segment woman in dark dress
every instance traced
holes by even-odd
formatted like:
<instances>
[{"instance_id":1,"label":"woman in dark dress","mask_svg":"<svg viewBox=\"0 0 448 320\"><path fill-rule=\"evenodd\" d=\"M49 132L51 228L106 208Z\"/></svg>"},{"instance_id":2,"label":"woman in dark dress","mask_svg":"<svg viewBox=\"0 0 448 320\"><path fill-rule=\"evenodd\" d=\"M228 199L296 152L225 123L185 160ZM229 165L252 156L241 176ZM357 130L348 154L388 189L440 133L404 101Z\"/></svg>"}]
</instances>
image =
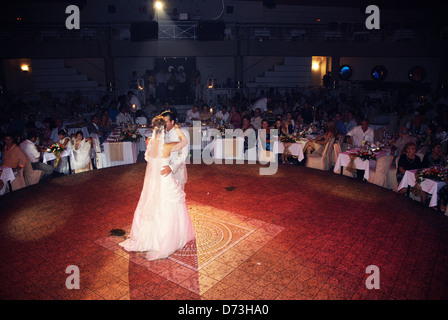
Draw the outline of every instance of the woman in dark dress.
<instances>
[{"instance_id":1,"label":"woman in dark dress","mask_svg":"<svg viewBox=\"0 0 448 320\"><path fill-rule=\"evenodd\" d=\"M397 177L397 181L398 185L399 185L404 176L404 175L407 170L411 170L418 169L422 168L422 162L420 158L416 155L417 149L417 145L413 142L408 142L403 148L402 153L399 159L396 177ZM419 195L420 195L422 204L426 202L426 192L421 191ZM402 194L406 194L408 188L403 188L397 191Z\"/></svg>"}]
</instances>

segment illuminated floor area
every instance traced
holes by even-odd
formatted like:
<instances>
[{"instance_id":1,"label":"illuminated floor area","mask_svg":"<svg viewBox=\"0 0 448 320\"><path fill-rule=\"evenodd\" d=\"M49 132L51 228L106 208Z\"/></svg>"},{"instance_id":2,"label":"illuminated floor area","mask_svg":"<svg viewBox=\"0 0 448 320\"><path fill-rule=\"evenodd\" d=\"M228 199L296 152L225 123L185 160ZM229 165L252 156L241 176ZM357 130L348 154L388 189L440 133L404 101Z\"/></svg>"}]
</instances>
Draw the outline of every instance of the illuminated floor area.
<instances>
[{"instance_id":1,"label":"illuminated floor area","mask_svg":"<svg viewBox=\"0 0 448 320\"><path fill-rule=\"evenodd\" d=\"M189 180L186 186L188 207L195 228L196 240L165 260L148 262L142 253L127 253L117 245L123 238L109 235L111 229L124 229L128 234L142 185L145 163L109 168L55 179L44 185L35 185L0 197L0 299L145 299L166 300L209 299L213 300L260 299L298 300L313 299L448 299L448 217L400 195L367 183L355 181L347 177L297 166L282 165L274 176L260 176L258 165L188 165ZM80 274L79 289L67 289L66 283L73 274L66 269L76 265ZM369 265L377 266L375 273L365 272ZM370 284L379 285L379 289L367 289L366 280Z\"/></svg>"}]
</instances>

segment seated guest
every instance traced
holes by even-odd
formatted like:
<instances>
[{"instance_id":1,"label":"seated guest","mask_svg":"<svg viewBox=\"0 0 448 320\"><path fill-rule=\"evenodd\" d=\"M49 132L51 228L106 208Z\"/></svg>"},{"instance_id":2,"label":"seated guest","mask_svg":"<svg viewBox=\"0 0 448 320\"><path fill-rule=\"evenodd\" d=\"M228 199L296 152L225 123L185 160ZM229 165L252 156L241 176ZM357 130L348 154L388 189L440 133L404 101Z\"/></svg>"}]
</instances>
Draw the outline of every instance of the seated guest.
<instances>
[{"instance_id":1,"label":"seated guest","mask_svg":"<svg viewBox=\"0 0 448 320\"><path fill-rule=\"evenodd\" d=\"M102 142L109 136L112 131L112 122L109 116L109 112L106 110L102 113L100 122L98 124L99 130L101 131L102 135L100 141L101 142Z\"/></svg>"},{"instance_id":2,"label":"seated guest","mask_svg":"<svg viewBox=\"0 0 448 320\"><path fill-rule=\"evenodd\" d=\"M346 116L346 120L345 125L347 133L348 132L355 128L357 125L357 123L354 115L352 111L347 111Z\"/></svg>"},{"instance_id":3,"label":"seated guest","mask_svg":"<svg viewBox=\"0 0 448 320\"><path fill-rule=\"evenodd\" d=\"M421 155L425 155L427 153L431 151L431 147L434 142L436 141L435 137L436 129L437 129L435 125L431 123L430 125L429 123L425 130L425 136L422 142L418 147L417 150L417 154Z\"/></svg>"},{"instance_id":4,"label":"seated guest","mask_svg":"<svg viewBox=\"0 0 448 320\"><path fill-rule=\"evenodd\" d=\"M91 147L91 138L84 138L82 131L77 131L70 141L69 146L73 151L73 157L71 160L72 165L71 169L76 173L87 171L92 169L91 159L90 155Z\"/></svg>"},{"instance_id":5,"label":"seated guest","mask_svg":"<svg viewBox=\"0 0 448 320\"><path fill-rule=\"evenodd\" d=\"M93 132L93 134L97 134L100 140L102 140L103 136L102 132L100 131L99 124L99 120L97 115L92 115L91 118L91 124L90 122L87 126L87 130L90 136Z\"/></svg>"},{"instance_id":6,"label":"seated guest","mask_svg":"<svg viewBox=\"0 0 448 320\"><path fill-rule=\"evenodd\" d=\"M403 148L407 143L412 142L416 143L415 139L411 134L410 136L408 129L405 127L401 127L398 133L398 138L394 144L393 143L392 149L395 150L396 153L400 154L403 149Z\"/></svg>"},{"instance_id":7,"label":"seated guest","mask_svg":"<svg viewBox=\"0 0 448 320\"><path fill-rule=\"evenodd\" d=\"M369 127L369 124L367 119L363 119L360 126L357 126L348 132L347 133L347 143L358 147L363 145L362 144L363 140L367 143L373 143L374 141L374 133L373 129Z\"/></svg>"},{"instance_id":8,"label":"seated guest","mask_svg":"<svg viewBox=\"0 0 448 320\"><path fill-rule=\"evenodd\" d=\"M263 119L261 116L261 110L260 108L256 108L254 112L254 116L251 118L250 122L256 130L260 129L261 127L261 123Z\"/></svg>"},{"instance_id":9,"label":"seated guest","mask_svg":"<svg viewBox=\"0 0 448 320\"><path fill-rule=\"evenodd\" d=\"M235 106L232 105L231 110L229 116L229 123L236 129L241 127L241 119L242 121L241 115L238 111Z\"/></svg>"},{"instance_id":10,"label":"seated guest","mask_svg":"<svg viewBox=\"0 0 448 320\"><path fill-rule=\"evenodd\" d=\"M249 129L254 129L253 125L250 123L250 119L248 115L242 117L242 124L241 128L243 132L247 131Z\"/></svg>"},{"instance_id":11,"label":"seated guest","mask_svg":"<svg viewBox=\"0 0 448 320\"><path fill-rule=\"evenodd\" d=\"M197 105L193 105L192 109L189 109L186 114L186 117L185 122L191 124L194 122L192 121L200 121L200 116L199 109Z\"/></svg>"},{"instance_id":12,"label":"seated guest","mask_svg":"<svg viewBox=\"0 0 448 320\"><path fill-rule=\"evenodd\" d=\"M222 106L221 110L216 113L215 117L215 121L223 124L228 123L229 118L230 114L227 112L227 108L226 106Z\"/></svg>"},{"instance_id":13,"label":"seated guest","mask_svg":"<svg viewBox=\"0 0 448 320\"><path fill-rule=\"evenodd\" d=\"M280 137L288 135L288 127L286 126L286 122L281 119L282 118L278 119L278 117L275 122L271 128L272 129L277 129L278 131L278 135L279 139Z\"/></svg>"},{"instance_id":14,"label":"seated guest","mask_svg":"<svg viewBox=\"0 0 448 320\"><path fill-rule=\"evenodd\" d=\"M418 169L422 168L422 163L420 159L416 154L417 148L416 144L412 142L408 142L410 143L406 144L402 151L402 153L399 159L397 171L396 175L397 179L397 184L399 185L404 176L405 172L408 170ZM422 203L426 203L426 192L422 191L420 194ZM407 188L403 188L397 191L403 195L407 192Z\"/></svg>"},{"instance_id":15,"label":"seated guest","mask_svg":"<svg viewBox=\"0 0 448 320\"><path fill-rule=\"evenodd\" d=\"M35 143L37 139L37 135L34 131L30 131L27 135L27 139L23 141L20 145L20 147L27 157L32 166L33 170L39 170L44 172L40 178L39 182L43 182L51 180L54 170L52 166L48 164L40 162L40 155L41 155L36 146Z\"/></svg>"},{"instance_id":16,"label":"seated guest","mask_svg":"<svg viewBox=\"0 0 448 320\"><path fill-rule=\"evenodd\" d=\"M68 158L66 157L61 157L54 169L54 171L67 175L69 174ZM69 143L70 139L66 130L65 129L61 129L60 131L59 129L58 136L59 140L56 142L61 145L65 148L69 147Z\"/></svg>"},{"instance_id":17,"label":"seated guest","mask_svg":"<svg viewBox=\"0 0 448 320\"><path fill-rule=\"evenodd\" d=\"M210 111L210 109L208 105L207 104L203 104L202 107L202 112L200 114L200 120L204 122L206 122L210 121L213 115Z\"/></svg>"},{"instance_id":18,"label":"seated guest","mask_svg":"<svg viewBox=\"0 0 448 320\"><path fill-rule=\"evenodd\" d=\"M335 125L338 136L339 135L345 136L347 134L347 130L344 122L342 118L342 116L340 112L336 112L335 117Z\"/></svg>"},{"instance_id":19,"label":"seated guest","mask_svg":"<svg viewBox=\"0 0 448 320\"><path fill-rule=\"evenodd\" d=\"M13 171L15 176L15 180L11 182L12 189L16 190L27 186L23 177L23 169L26 165L28 161L27 157L18 145L16 144L15 135L11 133L6 133L4 136L4 148L2 152L2 166L10 167Z\"/></svg>"},{"instance_id":20,"label":"seated guest","mask_svg":"<svg viewBox=\"0 0 448 320\"><path fill-rule=\"evenodd\" d=\"M264 148L269 151L271 150L271 147L270 132L268 120L264 119L263 119L261 123L261 128L262 130L266 130L266 134L265 135L261 135L259 136L261 141L261 147Z\"/></svg>"},{"instance_id":21,"label":"seated guest","mask_svg":"<svg viewBox=\"0 0 448 320\"><path fill-rule=\"evenodd\" d=\"M302 131L305 125L304 120L301 114L299 113L298 113L294 122L294 131Z\"/></svg>"},{"instance_id":22,"label":"seated guest","mask_svg":"<svg viewBox=\"0 0 448 320\"><path fill-rule=\"evenodd\" d=\"M292 117L292 113L291 112L287 112L286 115L285 122L288 128L288 132L291 133L293 133L294 132L295 122Z\"/></svg>"},{"instance_id":23,"label":"seated guest","mask_svg":"<svg viewBox=\"0 0 448 320\"><path fill-rule=\"evenodd\" d=\"M443 154L443 147L441 143L439 142L435 142L431 148L431 152L426 154L423 159L422 163L422 167L425 168L429 168L433 166L439 166L444 167L446 164L446 155Z\"/></svg>"},{"instance_id":24,"label":"seated guest","mask_svg":"<svg viewBox=\"0 0 448 320\"><path fill-rule=\"evenodd\" d=\"M45 128L43 129L42 136L42 141L52 140L51 139L51 137L53 130L56 126L52 118L47 118L45 119L44 120L44 124Z\"/></svg>"},{"instance_id":25,"label":"seated guest","mask_svg":"<svg viewBox=\"0 0 448 320\"><path fill-rule=\"evenodd\" d=\"M332 121L325 123L325 133L315 139L312 139L307 142L306 143L303 149L305 154L308 155L312 153L315 154L322 154L322 152L325 147L330 140L331 139L336 137L336 132L335 123Z\"/></svg>"},{"instance_id":26,"label":"seated guest","mask_svg":"<svg viewBox=\"0 0 448 320\"><path fill-rule=\"evenodd\" d=\"M58 142L59 138L59 131L63 129L66 129L64 125L63 124L63 120L59 117L55 119L55 122L56 126L53 130L50 138L54 143Z\"/></svg>"},{"instance_id":27,"label":"seated guest","mask_svg":"<svg viewBox=\"0 0 448 320\"><path fill-rule=\"evenodd\" d=\"M27 157L18 145L16 144L15 135L11 133L6 133L4 136L4 148L2 154L2 165L12 168L14 172L18 172L20 169L24 168L28 161Z\"/></svg>"},{"instance_id":28,"label":"seated guest","mask_svg":"<svg viewBox=\"0 0 448 320\"><path fill-rule=\"evenodd\" d=\"M120 109L120 113L116 116L116 124L119 125L126 125L134 123L130 115L126 110L128 108L124 105L121 105L119 111Z\"/></svg>"}]
</instances>

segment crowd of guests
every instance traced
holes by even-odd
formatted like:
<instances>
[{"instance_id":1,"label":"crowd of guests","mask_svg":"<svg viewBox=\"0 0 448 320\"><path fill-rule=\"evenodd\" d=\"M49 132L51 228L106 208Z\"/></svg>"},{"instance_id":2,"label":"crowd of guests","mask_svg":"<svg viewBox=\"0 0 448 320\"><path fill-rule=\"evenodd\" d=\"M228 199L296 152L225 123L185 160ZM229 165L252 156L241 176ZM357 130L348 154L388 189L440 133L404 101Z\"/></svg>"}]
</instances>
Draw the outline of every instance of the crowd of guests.
<instances>
[{"instance_id":1,"label":"crowd of guests","mask_svg":"<svg viewBox=\"0 0 448 320\"><path fill-rule=\"evenodd\" d=\"M406 170L430 166L435 164L446 165L446 147L448 116L448 94L444 93L434 97L427 95L423 98L411 94L400 99L393 106L391 101L384 101L378 106L370 99L359 101L341 94L336 97L323 90L305 94L299 91L290 90L280 95L278 90L273 89L268 92L261 91L258 97L251 100L245 96L230 100L219 106L210 106L205 103L193 105L183 116L168 102L159 103L149 98L143 106L132 91L112 101L106 96L98 103L95 112L89 120L88 129L89 135L95 132L102 143L112 131L112 125L135 123L142 119L148 124L154 116L168 110L173 112L178 122L192 123L193 121L210 122L217 124L230 124L232 128L246 130L252 129L256 132L262 128L267 130L266 143L270 149L269 129L277 129L280 137L300 132L312 125L322 129L323 133L306 144L304 148L305 156L322 152L328 142L336 140L346 145L356 147L364 143L372 143L377 141L390 142L394 155L398 158L397 177L398 183ZM25 118L18 110L10 113L10 120L6 129L13 142L18 148L27 139L23 149L32 150L31 144L38 145L46 141L76 144L75 137L67 137L62 119L58 117L39 120L31 113ZM394 121L390 120L386 125L387 129L378 136L376 131L371 128L372 113L395 114ZM4 133L2 139L2 165L5 165L5 157L14 147L6 143L8 137ZM43 171L42 181L48 181L51 169L41 163L32 165L35 169ZM27 159L32 163L36 163L37 154L27 150ZM23 165L23 158L9 165L16 170ZM442 208L446 205L446 198L441 194ZM282 162L290 162L285 157L278 159ZM81 137L79 141L89 141L88 137ZM426 200L423 194L422 201ZM10 132L20 133L15 135Z\"/></svg>"}]
</instances>

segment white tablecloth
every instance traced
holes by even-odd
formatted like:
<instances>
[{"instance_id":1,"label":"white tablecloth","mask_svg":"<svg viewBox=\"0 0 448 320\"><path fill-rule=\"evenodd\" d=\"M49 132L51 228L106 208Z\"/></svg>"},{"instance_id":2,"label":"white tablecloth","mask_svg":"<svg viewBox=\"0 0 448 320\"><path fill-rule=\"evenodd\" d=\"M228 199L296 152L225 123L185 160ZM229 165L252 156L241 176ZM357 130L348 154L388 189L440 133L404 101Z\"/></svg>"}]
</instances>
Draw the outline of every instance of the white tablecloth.
<instances>
[{"instance_id":1,"label":"white tablecloth","mask_svg":"<svg viewBox=\"0 0 448 320\"><path fill-rule=\"evenodd\" d=\"M45 163L56 159L56 157L53 153L49 152L45 152L42 157L42 162ZM62 153L61 157L73 157L73 153L72 149L68 148L66 148Z\"/></svg>"},{"instance_id":2,"label":"white tablecloth","mask_svg":"<svg viewBox=\"0 0 448 320\"><path fill-rule=\"evenodd\" d=\"M297 156L298 160L301 161L304 159L303 148L306 142L302 142L292 143L291 145L288 149L293 156ZM284 144L278 141L274 141L273 146L273 152L276 154L282 154L284 151Z\"/></svg>"},{"instance_id":3,"label":"white tablecloth","mask_svg":"<svg viewBox=\"0 0 448 320\"><path fill-rule=\"evenodd\" d=\"M354 164L357 170L364 170L364 179L368 180L370 175L370 167L376 167L377 161L373 160L363 160L358 157L354 160ZM333 172L337 173L342 167L347 167L350 162L350 153L355 153L359 151L357 149L353 149L353 150L340 153L336 161ZM380 151L379 153L375 153L377 158L389 154L389 151Z\"/></svg>"},{"instance_id":4,"label":"white tablecloth","mask_svg":"<svg viewBox=\"0 0 448 320\"><path fill-rule=\"evenodd\" d=\"M2 173L0 179L4 182L4 186L3 187L0 191L0 195L3 195L5 192L7 188L7 183L13 181L15 178L14 172L13 172L12 168L4 166L0 166L0 170L2 170Z\"/></svg>"},{"instance_id":5,"label":"white tablecloth","mask_svg":"<svg viewBox=\"0 0 448 320\"><path fill-rule=\"evenodd\" d=\"M211 143L211 147L214 159L225 159L244 160L244 138L240 137L229 139L214 139Z\"/></svg>"},{"instance_id":6,"label":"white tablecloth","mask_svg":"<svg viewBox=\"0 0 448 320\"><path fill-rule=\"evenodd\" d=\"M420 185L423 191L424 191L431 195L431 199L428 207L433 207L437 206L438 200L438 191L447 183L444 181L436 181L429 179L424 179ZM415 174L417 170L407 170L404 176L397 189L398 190L409 187L413 187L416 182Z\"/></svg>"},{"instance_id":7,"label":"white tablecloth","mask_svg":"<svg viewBox=\"0 0 448 320\"><path fill-rule=\"evenodd\" d=\"M122 142L111 142L105 141L103 144L105 156L105 167L117 166L136 163L138 154L138 147L137 143L133 142L126 141ZM113 144L122 144L123 148L123 161L115 161L111 160L110 155L110 145Z\"/></svg>"},{"instance_id":8,"label":"white tablecloth","mask_svg":"<svg viewBox=\"0 0 448 320\"><path fill-rule=\"evenodd\" d=\"M152 136L152 129L146 128L139 128L136 130L138 130L142 137L138 143L138 150L139 152L143 152L146 151L146 140L147 138Z\"/></svg>"}]
</instances>

